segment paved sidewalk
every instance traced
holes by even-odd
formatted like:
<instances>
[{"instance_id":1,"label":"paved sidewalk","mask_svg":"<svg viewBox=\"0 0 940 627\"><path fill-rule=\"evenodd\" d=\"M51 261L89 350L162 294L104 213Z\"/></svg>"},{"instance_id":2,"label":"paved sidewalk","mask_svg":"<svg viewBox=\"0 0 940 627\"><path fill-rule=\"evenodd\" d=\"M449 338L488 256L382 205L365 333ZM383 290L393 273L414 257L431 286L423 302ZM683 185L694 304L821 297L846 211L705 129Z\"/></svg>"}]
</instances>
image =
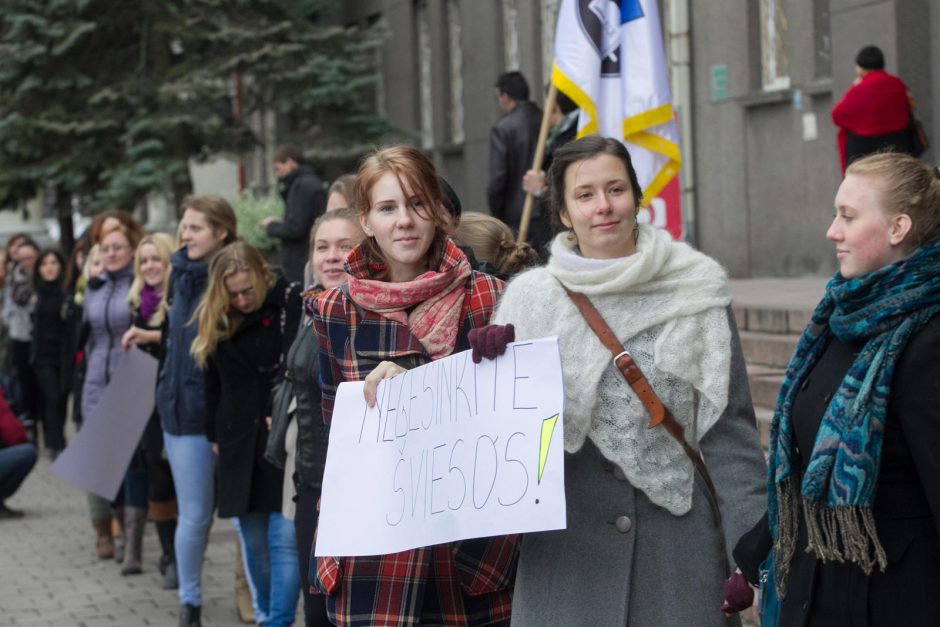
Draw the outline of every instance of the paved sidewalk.
<instances>
[{"instance_id":1,"label":"paved sidewalk","mask_svg":"<svg viewBox=\"0 0 940 627\"><path fill-rule=\"evenodd\" d=\"M144 573L122 578L115 560L97 560L94 551L94 532L90 523L85 493L49 473L49 461L43 456L20 490L8 502L8 506L25 512L24 518L0 521L0 624L18 626L109 626L176 625L179 603L176 590L163 590L157 564L160 552L154 526L148 523L144 546ZM203 625L239 625L234 603L235 533L230 521L217 519L212 527L202 579L203 609Z\"/></svg>"}]
</instances>

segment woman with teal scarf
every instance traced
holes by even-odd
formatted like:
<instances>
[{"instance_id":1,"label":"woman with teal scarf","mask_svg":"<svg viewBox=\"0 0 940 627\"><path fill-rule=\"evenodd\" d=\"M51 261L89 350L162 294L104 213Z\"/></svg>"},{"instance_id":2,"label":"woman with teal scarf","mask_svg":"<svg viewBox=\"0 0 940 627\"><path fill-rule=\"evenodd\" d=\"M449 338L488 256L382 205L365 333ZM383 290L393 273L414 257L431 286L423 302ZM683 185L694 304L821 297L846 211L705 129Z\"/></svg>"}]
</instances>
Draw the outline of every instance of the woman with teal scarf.
<instances>
[{"instance_id":1,"label":"woman with teal scarf","mask_svg":"<svg viewBox=\"0 0 940 627\"><path fill-rule=\"evenodd\" d=\"M746 581L756 585L759 565L773 549L773 584L780 603L779 625L926 625L940 622L940 315L940 171L906 155L879 154L851 163L835 200L835 216L826 236L835 246L840 271L830 281L791 359L777 403L769 444L768 515L739 542L733 553Z\"/></svg>"}]
</instances>

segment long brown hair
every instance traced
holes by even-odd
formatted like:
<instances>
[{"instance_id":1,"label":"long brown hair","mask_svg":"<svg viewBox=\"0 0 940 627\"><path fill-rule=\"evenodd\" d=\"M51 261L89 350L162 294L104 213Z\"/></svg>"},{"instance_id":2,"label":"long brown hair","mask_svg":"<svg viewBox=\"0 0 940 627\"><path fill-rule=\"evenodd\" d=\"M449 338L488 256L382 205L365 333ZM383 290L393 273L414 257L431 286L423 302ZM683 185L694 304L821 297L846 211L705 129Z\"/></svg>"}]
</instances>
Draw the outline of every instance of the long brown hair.
<instances>
[{"instance_id":1,"label":"long brown hair","mask_svg":"<svg viewBox=\"0 0 940 627\"><path fill-rule=\"evenodd\" d=\"M447 222L443 207L444 195L435 166L419 149L404 145L396 145L377 150L366 157L360 165L352 192L360 217L364 219L371 209L370 193L381 177L390 172L394 174L403 190L409 188L422 202L422 209L417 212L435 224L435 236L426 254L428 268L435 269L439 266L447 238L445 229ZM373 279L388 280L389 276L385 257L374 237L367 237L361 245L369 264Z\"/></svg>"},{"instance_id":2,"label":"long brown hair","mask_svg":"<svg viewBox=\"0 0 940 627\"><path fill-rule=\"evenodd\" d=\"M190 351L199 366L204 367L209 356L213 354L219 342L229 338L237 331L244 315L233 307L225 282L227 278L241 271L248 271L257 299L259 308L263 303L269 290L274 284L275 278L261 254L247 242L240 240L224 247L214 255L209 263L208 278L208 285L192 317L197 321L197 335L191 346Z\"/></svg>"}]
</instances>

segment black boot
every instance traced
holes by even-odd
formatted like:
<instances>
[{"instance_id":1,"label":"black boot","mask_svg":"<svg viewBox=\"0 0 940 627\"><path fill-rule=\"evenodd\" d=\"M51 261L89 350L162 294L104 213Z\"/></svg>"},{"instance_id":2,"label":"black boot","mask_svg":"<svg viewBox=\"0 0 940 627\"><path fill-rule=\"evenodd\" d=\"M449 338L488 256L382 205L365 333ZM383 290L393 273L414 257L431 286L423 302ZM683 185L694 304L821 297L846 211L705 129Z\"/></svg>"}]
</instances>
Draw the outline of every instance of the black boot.
<instances>
[{"instance_id":1,"label":"black boot","mask_svg":"<svg viewBox=\"0 0 940 627\"><path fill-rule=\"evenodd\" d=\"M179 623L179 627L201 627L201 620L200 616L201 612L201 607L187 604L183 604L180 609Z\"/></svg>"},{"instance_id":2,"label":"black boot","mask_svg":"<svg viewBox=\"0 0 940 627\"><path fill-rule=\"evenodd\" d=\"M142 570L142 542L146 524L147 508L125 506L125 548L121 571L122 576L140 574Z\"/></svg>"},{"instance_id":3,"label":"black boot","mask_svg":"<svg viewBox=\"0 0 940 627\"><path fill-rule=\"evenodd\" d=\"M176 526L177 522L175 518L167 521L162 521L155 523L162 550L162 553L159 564L161 575L163 576L162 589L174 589L178 588L178 576L176 567L175 552L175 542L174 544Z\"/></svg>"}]
</instances>

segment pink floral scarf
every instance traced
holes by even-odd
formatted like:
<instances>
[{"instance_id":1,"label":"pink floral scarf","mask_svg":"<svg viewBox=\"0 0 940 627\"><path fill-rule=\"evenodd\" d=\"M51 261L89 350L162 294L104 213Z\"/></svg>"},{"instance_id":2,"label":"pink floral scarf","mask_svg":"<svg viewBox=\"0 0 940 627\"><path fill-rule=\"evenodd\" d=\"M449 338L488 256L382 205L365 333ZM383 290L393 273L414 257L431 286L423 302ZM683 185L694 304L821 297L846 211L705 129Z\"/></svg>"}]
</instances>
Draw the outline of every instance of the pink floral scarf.
<instances>
[{"instance_id":1,"label":"pink floral scarf","mask_svg":"<svg viewBox=\"0 0 940 627\"><path fill-rule=\"evenodd\" d=\"M407 326L434 359L450 355L455 348L466 292L465 283L471 272L471 267L466 257L454 243L448 240L440 266L437 271L429 271L408 282L390 282L361 278L354 268L350 267L349 292L352 300L366 310L373 311ZM355 265L357 256L361 255L361 249L355 249L346 261L351 267Z\"/></svg>"}]
</instances>

